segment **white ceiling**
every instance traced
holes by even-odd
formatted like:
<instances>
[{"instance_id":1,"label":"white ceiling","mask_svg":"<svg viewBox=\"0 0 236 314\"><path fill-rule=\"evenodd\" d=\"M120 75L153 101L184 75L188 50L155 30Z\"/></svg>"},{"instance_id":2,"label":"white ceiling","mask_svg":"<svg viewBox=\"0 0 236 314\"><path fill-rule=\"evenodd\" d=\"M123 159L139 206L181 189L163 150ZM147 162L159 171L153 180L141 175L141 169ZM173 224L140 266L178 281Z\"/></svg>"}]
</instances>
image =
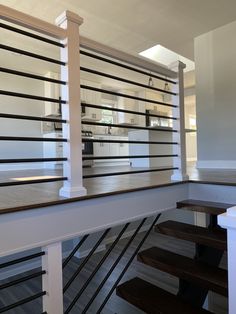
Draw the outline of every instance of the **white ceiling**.
<instances>
[{"instance_id":1,"label":"white ceiling","mask_svg":"<svg viewBox=\"0 0 236 314\"><path fill-rule=\"evenodd\" d=\"M84 18L84 23L81 27L81 31L82 35L108 45L133 54L136 54L157 44L161 44L165 47L193 60L193 41L194 37L236 20L236 0L121 0L117 1L113 0L8 0L0 0L0 4L6 5L45 20L53 23L56 17L64 10L70 10L77 13Z\"/></svg>"}]
</instances>

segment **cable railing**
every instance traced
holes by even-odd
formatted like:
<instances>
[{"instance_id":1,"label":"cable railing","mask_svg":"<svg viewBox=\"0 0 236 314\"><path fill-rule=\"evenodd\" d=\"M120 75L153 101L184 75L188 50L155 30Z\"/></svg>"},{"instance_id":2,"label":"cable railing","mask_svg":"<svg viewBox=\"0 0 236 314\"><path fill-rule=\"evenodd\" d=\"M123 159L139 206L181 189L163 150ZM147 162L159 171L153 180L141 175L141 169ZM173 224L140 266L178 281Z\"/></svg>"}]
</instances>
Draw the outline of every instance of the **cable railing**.
<instances>
[{"instance_id":1,"label":"cable railing","mask_svg":"<svg viewBox=\"0 0 236 314\"><path fill-rule=\"evenodd\" d=\"M152 99L148 99L140 97L133 96L128 94L120 93L104 89L100 89L92 86L87 86L82 84L79 86L83 89L98 92L107 94L111 95L118 96L126 98L140 101L159 105L175 108L176 108L176 105L174 105L160 101L159 101Z\"/></svg>"},{"instance_id":2,"label":"cable railing","mask_svg":"<svg viewBox=\"0 0 236 314\"><path fill-rule=\"evenodd\" d=\"M118 284L125 274L155 225L162 214L158 214L141 218L111 226L98 232L92 232L78 238L70 239L73 247L69 249L62 245L64 240L59 238L57 242L49 243L44 246L21 252L16 255L11 255L5 256L5 260L0 263L0 275L5 277L0 282L0 313L10 313L10 311L24 311L24 313L61 313L67 314L77 309L78 313L86 313L96 303L95 307L96 311L101 311L106 305ZM105 290L105 294L99 295L103 288L109 283L112 277L112 286L108 285ZM88 288L92 292L87 299ZM85 297L86 302L80 303L81 299ZM12 276L6 275L9 270ZM79 311L77 307L79 304Z\"/></svg>"},{"instance_id":3,"label":"cable railing","mask_svg":"<svg viewBox=\"0 0 236 314\"><path fill-rule=\"evenodd\" d=\"M155 225L162 214L158 214L157 216L153 217L151 222L143 233L140 240L138 236L144 226L147 225L147 216L137 223L132 222L128 222L121 226L119 232L118 230L113 240L109 245L105 251L96 258L96 263L93 268L89 271L89 264L97 249L101 244L109 240L109 235L111 228L104 230L84 259L79 260L74 257L79 250L83 250L83 248L92 235L85 235L78 243L63 263L63 271L67 273L66 267L73 261L74 265L76 263L77 267L64 285L63 291L65 308L64 313L69 314L83 296L86 295L87 289L93 287L93 291L87 302L82 301L83 306L80 304L79 313L87 313L90 308L98 297L95 310L98 314L104 309L112 294L126 272ZM100 292L112 276L113 285L106 292L105 298L101 301ZM72 284L76 281L76 292L73 298L69 297ZM86 272L86 279L82 281L80 285L77 284L80 282L80 274ZM114 257L114 250L117 250L118 243L119 245L118 255L117 253ZM124 243L119 241L125 237L127 237L127 241ZM101 269L106 266L106 272L101 274ZM128 237L126 235L128 228L133 231L129 231L130 236ZM99 280L94 281L94 279L99 272ZM75 284L72 289L75 290Z\"/></svg>"},{"instance_id":4,"label":"cable railing","mask_svg":"<svg viewBox=\"0 0 236 314\"><path fill-rule=\"evenodd\" d=\"M62 30L58 28L49 26L52 33L42 37L41 33L44 33L43 26L38 20L35 25L27 27L27 22L20 18L14 10L1 6L1 12L5 13L0 16L8 22L0 22L0 28L7 32L16 34L20 36L28 37L37 43L38 41L64 49L64 44L52 38ZM39 136L13 136L10 127L16 124L10 124L11 120L19 121L23 120L28 121L34 121L40 123L57 123L66 124L68 120L57 117L49 117L24 114L17 114L21 110L17 108L17 113L10 113L0 110L0 119L5 119L9 120L9 135L0 135L0 139L1 143L16 142L35 142L68 143L68 138L59 138ZM42 107L48 103L54 103L60 106L68 102L60 98L50 97L43 95L37 95L20 91L15 91L12 85L13 90L1 89L0 95L5 98L0 97L1 105L6 102L6 97L12 98L14 103L18 103L18 98L28 101L33 101L31 106L35 106L34 101L40 101ZM28 68L23 71L9 67L1 66L0 71L7 77L12 76L28 80L35 80L52 84L65 86L67 81L56 79L34 73L33 68ZM60 162L62 163L67 161L67 157L56 156L54 157L26 157L25 153L23 158L0 158L0 164L8 165L12 164L16 165L23 164L37 164L34 168L38 168L38 163L51 163ZM61 175L51 176L53 175L39 177L30 175L30 179L16 178L0 182L0 186L3 187L23 185L63 181L68 180L66 176ZM19 54L23 57L36 59L40 62L45 61L65 67L67 63L26 49L20 49L11 45L5 44L1 44L0 49L9 53L14 53ZM29 123L29 135L31 126ZM21 27L23 24L26 28ZM28 166L23 166L23 168Z\"/></svg>"},{"instance_id":5,"label":"cable railing","mask_svg":"<svg viewBox=\"0 0 236 314\"><path fill-rule=\"evenodd\" d=\"M96 75L106 77L115 80L123 82L129 84L141 87L159 92L166 93L164 94L175 95L176 97L176 93L152 86L148 86L145 84L140 83L135 81L129 80L125 78L116 76L102 72L91 69L90 68L80 67L80 70L84 72L91 73Z\"/></svg>"},{"instance_id":6,"label":"cable railing","mask_svg":"<svg viewBox=\"0 0 236 314\"><path fill-rule=\"evenodd\" d=\"M39 270L39 266L36 270L32 270L28 272L18 275L16 275L6 280L2 280L0 284L0 298L1 304L5 304L0 307L0 313L9 313L9 311L14 310L16 311L24 308L24 306L28 305L32 308L37 308L39 313L43 313L42 302L42 297L46 295L46 291L41 289L39 284L36 290L32 283L36 279L37 281L46 275L46 270ZM32 254L28 255L16 259L12 259L6 262L0 264L0 270L2 271L12 266L16 266L20 267L22 263L37 261L45 255L45 251ZM24 285L31 284L31 290L29 294L26 288L23 294L22 292L22 284ZM17 288L21 293L18 293L18 297L15 296L15 292ZM36 304L34 301L39 301L37 300L41 300L41 302ZM7 304L5 303L7 299ZM38 311L36 309L35 313Z\"/></svg>"},{"instance_id":7,"label":"cable railing","mask_svg":"<svg viewBox=\"0 0 236 314\"><path fill-rule=\"evenodd\" d=\"M103 109L110 111L125 113L129 114L133 114L148 117L146 116L152 117L168 119L173 120L177 120L177 118L176 117L160 115L161 114L156 114L148 112L144 113L144 112L135 111L131 110L116 108L112 107L108 107L95 104L90 104L82 102L81 105L83 107L98 109L104 110Z\"/></svg>"},{"instance_id":8,"label":"cable railing","mask_svg":"<svg viewBox=\"0 0 236 314\"><path fill-rule=\"evenodd\" d=\"M1 75L11 79L15 78L24 84L2 85L0 92L0 118L9 127L19 123L19 132L0 133L0 143L18 144L20 148L14 156L6 156L5 150L0 159L1 169L6 166L27 167L28 163L35 167L42 162L44 176L34 175L32 170L29 177L16 175L0 183L0 187L7 187L34 184L53 183L60 188L60 196L72 198L69 202L78 201L78 197L87 194L84 184L98 178L108 178L112 176L150 175L161 172L184 174L184 142L181 136L183 127L182 76L183 69L180 65L175 71L161 67L137 57L127 55L96 43L92 45L78 34L82 19L75 14L67 11L58 18L56 26L0 5L0 18L7 22L0 23L0 28L5 32L47 45L52 45L60 49L60 58L54 56L57 54L47 55L49 49L32 50L32 45L15 45L8 40L0 44L0 50L6 55L13 58L20 54L23 59L28 61L25 66L14 67L17 61L8 66L4 63L0 65ZM21 263L34 265L33 270L2 282L0 286L0 298L6 290L17 287L21 288L33 280L37 280L37 289L30 294L1 303L0 313L6 312L27 306L26 313L70 313L79 304L82 313L87 313L94 305L95 299L99 304L94 312L102 312L118 284L126 272L160 216L160 208L153 211L150 204L148 211L145 203L145 209L139 210L121 205L120 216L106 222L104 218L94 225L88 223L86 229L83 215L88 213L82 210L79 218L67 220L68 216L79 212L77 207L64 215L64 207L51 212L59 214L55 220L49 219L46 208L42 215L40 209L36 210L39 216L33 217L31 210L24 220L16 213L18 225L19 233L13 235L14 240L19 236L20 242L8 244L1 255L23 251L27 248L33 249L37 248L41 252L0 264L0 270L10 267L18 267ZM129 123L117 121L91 120L81 119L81 109L105 110L117 115L128 115L140 118L138 123ZM130 151L117 154L87 156L83 151L83 146L89 143L93 146L97 143L114 145L119 144L129 145ZM125 168L119 167L117 171L112 167L105 171L90 169L87 173L82 171L83 162L113 161L132 160L132 164ZM114 138L81 138L83 127L98 128L104 132L104 128L114 128L118 134L126 133L126 139ZM63 144L63 153L52 155L43 153L29 156L23 145L32 143L36 145ZM109 107L97 101L95 95L104 95L109 98L132 102L138 107L127 104ZM145 160L165 161L166 165L135 167L134 162ZM106 248L89 271L86 278L75 285L88 269L87 267L101 247ZM105 78L106 83L95 86L81 82L84 74L92 77L99 82ZM152 138L133 138L128 135L132 132L152 132ZM31 240L23 233L25 221L30 222L32 217L34 223L27 225L35 235ZM45 136L42 129L45 125L53 126L53 131L58 131L55 137L49 134ZM164 120L166 124L152 127L146 123L152 118ZM86 303L80 304L81 299L92 285L94 289ZM102 297L100 293L111 277L113 282L109 290ZM40 108L37 113L19 111L26 105L30 108ZM42 128L40 134L32 131L32 121ZM53 166L60 162L60 170L48 172L47 167ZM85 66L80 66L81 55L91 61ZM151 109L156 107L168 109L168 115ZM45 72L56 68L60 75L52 76ZM148 153L143 149L152 144L157 150ZM82 93L90 93L92 100L83 101ZM44 84L44 88L34 90L30 84ZM95 284L94 280L105 266L106 270ZM57 108L57 112L46 114L48 107ZM63 241L70 241L70 249L63 245ZM6 111L11 104L15 104L15 110ZM40 270L34 261L41 258ZM94 61L103 63L97 68L93 65ZM112 88L113 83L126 88ZM70 267L72 263L77 265L72 273ZM27 66L38 63L38 69ZM152 94L143 95L139 91L147 91ZM164 84L171 84L171 89L166 89ZM113 70L106 69L104 64L108 64ZM127 75L120 74L118 69L122 69ZM140 149L136 152L131 151L135 146ZM37 309L30 305L37 301ZM114 231L113 227L120 227L118 232ZM63 225L63 234L58 228ZM120 240L127 237L125 244ZM24 135L24 131L28 125L28 131ZM167 101L162 95L169 96ZM91 201L84 197L84 202ZM61 206L60 201L54 206ZM93 246L90 241L95 238ZM128 215L122 214L125 209ZM50 185L46 185L48 193ZM111 263L106 267L107 260ZM43 233L43 239L38 235ZM85 257L80 259L80 253ZM40 223L34 230L35 224ZM117 249L119 254L114 254ZM117 276L118 266L120 270Z\"/></svg>"},{"instance_id":9,"label":"cable railing","mask_svg":"<svg viewBox=\"0 0 236 314\"><path fill-rule=\"evenodd\" d=\"M141 74L150 77L150 72L145 71L139 68L125 64L125 62L118 62L115 60L110 59L106 57L96 54L80 49L80 54L95 59L106 62L107 63L133 71ZM155 73L152 73L151 76L152 77L169 83L176 84L176 81L174 80L169 79L165 77L160 76ZM86 46L85 48L87 48Z\"/></svg>"},{"instance_id":10,"label":"cable railing","mask_svg":"<svg viewBox=\"0 0 236 314\"><path fill-rule=\"evenodd\" d=\"M112 153L105 155L97 153L92 156L81 157L83 161L93 161L98 168L99 166L98 161L103 162L110 161L110 167L112 167L112 161L123 160L128 160L131 164L130 171L126 170L122 171L107 171L104 173L91 173L92 171L84 173L83 179L111 176L137 174L159 171L164 171L173 172L172 179L182 179L186 177L186 164L185 141L183 133L184 128L183 81L183 65L178 63L177 70L177 79L168 78L168 76L160 75L155 70L148 72L139 63L135 64L136 60L131 64L119 55L118 51L107 50L103 47L97 48L95 43L87 44L84 39L80 53L86 66L80 66L81 74L85 73L91 76L90 82L87 76L87 82L82 81L80 87L84 95L81 100L81 105L85 112L85 116L81 123L85 130L100 127L99 136L96 136L96 131L93 139L87 139L87 142L106 144L129 144L129 150L128 155ZM108 122L90 117L86 118L86 112L88 109L92 112L110 112L113 117L112 121ZM145 118L144 125L143 122L119 123L119 115L135 117L131 120ZM146 166L137 163L141 169L135 169L133 161L138 159L142 160L150 160L150 164L159 165L154 167ZM105 128L114 129L112 138L108 138L106 133ZM161 108L167 107L168 114L164 114L157 110L157 106ZM167 121L162 124L154 122L155 126L151 127L151 120ZM142 139L142 131L151 132L152 136L147 136ZM147 96L143 97L141 93L149 90L153 93L151 97L146 93ZM94 82L100 82L101 77L106 79L105 84L90 84ZM128 139L116 139L115 135L123 134ZM173 134L168 139L159 135L162 133ZM110 97L107 106L102 99L107 95ZM114 81L124 84L122 87L115 87ZM93 61L93 66L87 66L86 59ZM130 135L133 131L137 131L135 139ZM133 80L133 73L138 73L139 77ZM141 145L139 149L133 150L134 145ZM141 149L145 145L149 147L149 154L146 154L148 148ZM159 87L162 81L165 83L164 88ZM166 146L162 153L162 149L157 145ZM100 95L100 101L96 100L96 95ZM164 95L168 95L168 101L164 100ZM122 71L120 75L119 68L123 68L126 72ZM106 64L109 64L109 70L106 70ZM159 164L156 159L164 161ZM150 106L154 106L154 110L150 110ZM154 85L153 79L158 80ZM93 97L96 101L90 101ZM134 105L130 105L130 99ZM118 98L118 102L113 100ZM104 135L106 138L100 138ZM134 85L131 89L130 85Z\"/></svg>"},{"instance_id":11,"label":"cable railing","mask_svg":"<svg viewBox=\"0 0 236 314\"><path fill-rule=\"evenodd\" d=\"M45 168L60 164L60 171L63 175L50 178L50 182L61 180L63 185L59 192L60 196L69 197L87 194L82 179L94 178L106 176L165 171L172 172L181 178L186 171L185 158L185 146L183 134L183 86L182 77L183 67L179 66L172 71L138 57L132 56L91 41L79 36L79 26L82 20L78 17L76 23L70 15L58 18L57 27L34 18L28 25L26 19L26 15L17 13L11 9L1 6L2 13L1 18L7 22L0 22L0 28L4 31L19 37L53 46L60 49L60 56L56 58L52 55L45 55L46 49L31 51L32 45L27 48L16 47L9 41L0 44L0 49L10 54L19 54L24 58L42 63L44 67L54 65L60 66L61 75L52 76L27 69L0 66L0 70L3 75L21 79L45 83L44 95L19 90L1 89L0 94L4 100L9 98L11 102L17 102L21 100L32 102L32 107L40 101L45 107L46 113L48 104L58 108L57 113L45 116L22 114L16 112L8 113L0 111L0 119L10 119L40 122L46 124L52 123L52 130L62 132L62 138L46 136L27 136L7 134L0 135L0 141L21 142L63 143L63 157L57 149L54 156L47 156L44 151L42 156L11 158L4 158L0 159L1 164L43 163ZM90 173L82 172L83 163L90 161L99 165L99 161L113 160L130 160L130 171L121 169L118 173L112 169L109 173ZM93 148L96 143L115 145L129 145L129 152L105 156L101 154L87 155L82 148L90 143ZM109 122L99 119L87 119L83 117L81 122L81 109L86 110L108 111L114 116L127 116L138 122L122 123L116 118ZM83 128L91 130L99 128L103 134L105 128L114 128L116 134L125 134L127 139L103 139L91 138L81 139L81 132ZM82 93L89 93L93 99L98 95L112 98L121 100L123 104L119 105L105 106L102 101L83 101ZM157 134L151 138L135 139L128 135L134 131L145 131ZM99 82L106 78L106 83L98 86L81 82L82 75L91 76L93 81ZM148 159L153 166L146 166L135 169L134 160L144 160ZM26 180L21 182L11 181L8 185L39 182L34 180ZM159 124L152 128L151 121L164 121L163 125ZM133 147L141 145L138 153L133 151ZM122 89L115 88L116 84L122 84ZM166 163L160 163L156 161L166 159ZM170 134L168 139L160 134ZM163 152L159 145L167 147ZM7 182L2 182L2 186L7 186ZM147 146L152 153L147 153ZM81 65L80 59L86 63ZM74 30L69 29L69 23ZM126 104L132 101L134 105ZM163 98L168 95L168 100ZM146 94L142 95L143 90Z\"/></svg>"}]
</instances>

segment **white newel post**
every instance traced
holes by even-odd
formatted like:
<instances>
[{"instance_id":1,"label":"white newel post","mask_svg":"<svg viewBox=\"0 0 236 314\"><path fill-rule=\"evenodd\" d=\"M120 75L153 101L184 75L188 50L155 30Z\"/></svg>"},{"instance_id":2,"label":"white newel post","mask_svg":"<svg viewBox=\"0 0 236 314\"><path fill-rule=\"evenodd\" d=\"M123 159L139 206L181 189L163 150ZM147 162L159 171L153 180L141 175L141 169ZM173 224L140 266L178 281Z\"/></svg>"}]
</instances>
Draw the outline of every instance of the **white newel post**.
<instances>
[{"instance_id":1,"label":"white newel post","mask_svg":"<svg viewBox=\"0 0 236 314\"><path fill-rule=\"evenodd\" d=\"M66 66L61 66L61 80L66 81L68 85L63 85L61 89L61 94L62 100L66 100L68 102L62 105L62 118L67 120L69 122L63 125L63 137L68 139L68 143L64 143L64 155L69 159L64 164L63 168L64 176L68 178L68 180L63 182L64 184L60 191L60 195L66 197L73 197L85 195L87 191L83 186L82 173L82 152L81 129L81 116L80 93L80 61L79 52L80 48L79 37L79 27L84 20L76 14L69 11L66 11L56 19L56 24L67 31L67 37L62 42L65 46L65 48L61 48L61 61L65 62Z\"/></svg>"},{"instance_id":2,"label":"white newel post","mask_svg":"<svg viewBox=\"0 0 236 314\"><path fill-rule=\"evenodd\" d=\"M62 269L62 251L61 242L51 244L41 249L46 253L42 258L42 270L46 270L46 274L42 278L42 285L43 291L46 291L46 295L43 298L43 310L49 314L63 314L63 292Z\"/></svg>"},{"instance_id":3,"label":"white newel post","mask_svg":"<svg viewBox=\"0 0 236 314\"><path fill-rule=\"evenodd\" d=\"M227 239L228 271L228 299L229 309L228 313L231 314L235 314L236 312L236 206L227 209L227 212L218 216L218 224L223 228L227 229Z\"/></svg>"},{"instance_id":4,"label":"white newel post","mask_svg":"<svg viewBox=\"0 0 236 314\"><path fill-rule=\"evenodd\" d=\"M176 81L177 84L173 84L172 91L178 95L172 97L172 103L178 107L173 108L173 116L177 118L177 120L173 120L173 129L177 130L177 132L174 132L172 138L173 142L177 142L179 145L173 145L173 154L177 154L179 156L174 158L173 166L178 168L176 171L175 169L171 178L173 180L188 180L187 170L186 163L186 148L185 125L185 119L184 96L184 68L187 66L183 63L179 61L172 64L170 68L178 73L178 78Z\"/></svg>"}]
</instances>

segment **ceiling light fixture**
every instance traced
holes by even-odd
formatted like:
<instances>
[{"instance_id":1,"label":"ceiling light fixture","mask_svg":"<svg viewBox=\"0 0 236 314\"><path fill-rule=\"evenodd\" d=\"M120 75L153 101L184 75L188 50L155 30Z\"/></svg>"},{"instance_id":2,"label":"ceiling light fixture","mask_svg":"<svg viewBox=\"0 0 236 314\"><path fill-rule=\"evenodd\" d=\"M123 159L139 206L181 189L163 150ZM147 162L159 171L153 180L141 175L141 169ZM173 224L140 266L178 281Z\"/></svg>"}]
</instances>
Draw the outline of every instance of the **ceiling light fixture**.
<instances>
[{"instance_id":1,"label":"ceiling light fixture","mask_svg":"<svg viewBox=\"0 0 236 314\"><path fill-rule=\"evenodd\" d=\"M167 102L170 101L170 97L171 99L170 95L165 93L166 92L170 92L170 87L168 83L169 82L165 82L164 88L163 90L165 91L162 95L163 102Z\"/></svg>"}]
</instances>

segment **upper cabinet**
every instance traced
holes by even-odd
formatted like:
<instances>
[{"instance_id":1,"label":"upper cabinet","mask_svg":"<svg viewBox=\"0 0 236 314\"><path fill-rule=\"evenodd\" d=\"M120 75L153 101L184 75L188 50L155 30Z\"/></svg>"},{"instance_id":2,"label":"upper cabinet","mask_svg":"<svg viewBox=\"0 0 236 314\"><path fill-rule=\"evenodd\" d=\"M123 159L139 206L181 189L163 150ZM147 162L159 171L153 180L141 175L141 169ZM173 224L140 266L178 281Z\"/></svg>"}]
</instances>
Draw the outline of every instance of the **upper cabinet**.
<instances>
[{"instance_id":1,"label":"upper cabinet","mask_svg":"<svg viewBox=\"0 0 236 314\"><path fill-rule=\"evenodd\" d=\"M135 99L131 99L123 97L118 97L117 107L120 109L123 109L133 111L137 111L138 107L137 106L137 102ZM120 112L118 112L117 119L118 124L138 124L138 122L137 115L128 113ZM119 90L119 93L135 96L135 92L128 90Z\"/></svg>"},{"instance_id":2,"label":"upper cabinet","mask_svg":"<svg viewBox=\"0 0 236 314\"><path fill-rule=\"evenodd\" d=\"M96 105L101 105L101 93L85 89L81 89L81 103L86 103ZM85 107L85 111L83 114L82 119L85 120L90 120L97 121L101 120L102 116L101 109L97 109ZM101 85L98 83L86 80L81 80L81 84L97 88L101 88Z\"/></svg>"}]
</instances>

